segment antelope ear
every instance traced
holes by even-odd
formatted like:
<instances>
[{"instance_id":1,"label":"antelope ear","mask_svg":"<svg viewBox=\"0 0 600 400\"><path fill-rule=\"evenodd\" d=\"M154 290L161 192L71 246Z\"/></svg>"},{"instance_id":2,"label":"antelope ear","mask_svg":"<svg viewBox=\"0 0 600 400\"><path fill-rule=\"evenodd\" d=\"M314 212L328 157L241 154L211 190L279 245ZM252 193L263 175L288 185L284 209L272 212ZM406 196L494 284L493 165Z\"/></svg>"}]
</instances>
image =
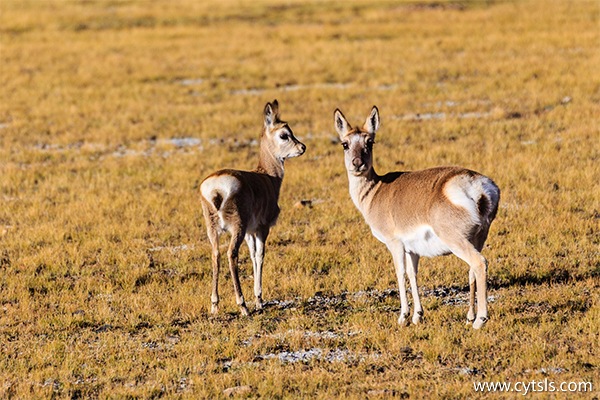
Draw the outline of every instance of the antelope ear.
<instances>
[{"instance_id":1,"label":"antelope ear","mask_svg":"<svg viewBox=\"0 0 600 400\"><path fill-rule=\"evenodd\" d=\"M337 132L342 140L351 128L350 124L347 121L345 117L342 112L338 109L337 108L334 112L334 125Z\"/></svg>"},{"instance_id":2,"label":"antelope ear","mask_svg":"<svg viewBox=\"0 0 600 400\"><path fill-rule=\"evenodd\" d=\"M272 104L273 111L277 118L278 120L279 116L279 106L277 98L276 100L275 98L271 104Z\"/></svg>"},{"instance_id":3,"label":"antelope ear","mask_svg":"<svg viewBox=\"0 0 600 400\"><path fill-rule=\"evenodd\" d=\"M375 105L373 107L370 114L367 118L364 125L363 124L363 129L372 134L376 134L375 133L378 129L380 125L380 121L378 109Z\"/></svg>"},{"instance_id":4,"label":"antelope ear","mask_svg":"<svg viewBox=\"0 0 600 400\"><path fill-rule=\"evenodd\" d=\"M278 106L277 100L275 100L273 105L272 103L266 103L264 110L264 124L266 128L272 128L277 118Z\"/></svg>"}]
</instances>

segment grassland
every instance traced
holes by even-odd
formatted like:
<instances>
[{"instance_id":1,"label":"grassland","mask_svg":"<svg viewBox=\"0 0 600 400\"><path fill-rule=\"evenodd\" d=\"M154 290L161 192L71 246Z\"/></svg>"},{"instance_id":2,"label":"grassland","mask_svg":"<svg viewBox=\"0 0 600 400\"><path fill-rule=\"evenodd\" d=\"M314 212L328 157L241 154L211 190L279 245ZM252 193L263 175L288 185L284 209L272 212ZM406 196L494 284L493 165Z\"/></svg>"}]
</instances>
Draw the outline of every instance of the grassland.
<instances>
[{"instance_id":1,"label":"grassland","mask_svg":"<svg viewBox=\"0 0 600 400\"><path fill-rule=\"evenodd\" d=\"M423 2L355 1L338 2L294 1L61 1L3 0L0 4L0 398L221 398L230 387L249 386L233 396L273 398L474 398L473 381L591 381L593 394L529 394L538 398L598 398L600 383L600 70L600 6L597 1ZM331 112L339 106L352 123L362 122L374 103L379 107L383 123L374 154L378 173L457 163L492 177L502 189L501 208L484 252L489 261L490 322L479 332L466 327L467 266L452 257L422 260L420 272L425 319L422 325L403 328L396 324L399 308L391 256L371 235L349 198L341 148L336 141ZM267 246L264 280L266 311L239 317L226 267L221 280L222 314L210 316L210 252L200 211L198 184L206 174L221 167L254 168L263 105L276 97L284 117L309 149L303 157L288 161L280 202L283 212ZM251 298L251 269L247 250L243 247L241 277L246 297ZM492 393L489 398L522 398L521 394ZM295 207L300 200L312 200L312 207Z\"/></svg>"}]
</instances>

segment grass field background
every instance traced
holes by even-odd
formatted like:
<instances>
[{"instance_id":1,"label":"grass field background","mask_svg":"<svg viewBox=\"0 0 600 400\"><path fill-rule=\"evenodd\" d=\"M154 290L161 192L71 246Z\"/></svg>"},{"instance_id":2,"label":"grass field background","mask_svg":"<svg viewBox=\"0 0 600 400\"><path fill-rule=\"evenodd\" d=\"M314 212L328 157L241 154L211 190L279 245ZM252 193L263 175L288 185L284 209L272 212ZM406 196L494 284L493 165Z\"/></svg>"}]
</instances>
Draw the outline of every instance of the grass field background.
<instances>
[{"instance_id":1,"label":"grass field background","mask_svg":"<svg viewBox=\"0 0 600 400\"><path fill-rule=\"evenodd\" d=\"M61 1L5 0L0 2L0 398L220 398L226 389L241 386L233 396L275 398L474 398L473 381L592 381L595 391L578 397L597 397L600 386L600 4L596 1L285 1ZM338 106L353 124L362 123L373 105L378 105L382 121L375 150L376 171L409 170L449 164L462 165L492 177L502 190L501 206L483 254L489 259L490 322L478 332L465 325L468 291L468 267L454 257L422 259L419 277L425 316L421 326L398 327L399 297L390 253L371 234L349 197L342 152L333 127L333 110ZM264 275L265 311L246 317L239 316L227 267L221 270L221 315L210 316L210 251L201 214L198 185L206 174L222 167L255 168L264 103L278 98L282 116L308 148L304 156L288 161L280 201L282 214L268 241ZM242 248L241 280L247 300L252 298L252 268L246 247ZM516 393L493 393L489 398L522 397ZM312 200L312 207L296 206L300 200Z\"/></svg>"}]
</instances>

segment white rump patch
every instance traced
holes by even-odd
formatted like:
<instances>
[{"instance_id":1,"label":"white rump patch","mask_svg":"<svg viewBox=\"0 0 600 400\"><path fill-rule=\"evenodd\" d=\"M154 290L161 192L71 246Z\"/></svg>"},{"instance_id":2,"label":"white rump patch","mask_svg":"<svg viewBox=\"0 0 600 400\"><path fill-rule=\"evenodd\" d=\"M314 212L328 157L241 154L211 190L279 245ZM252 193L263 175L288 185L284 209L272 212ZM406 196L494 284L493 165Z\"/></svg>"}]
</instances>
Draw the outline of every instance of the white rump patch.
<instances>
[{"instance_id":1,"label":"white rump patch","mask_svg":"<svg viewBox=\"0 0 600 400\"><path fill-rule=\"evenodd\" d=\"M466 210L469 214L473 222L477 224L481 223L481 216L479 213L478 202L482 195L487 194L487 193L484 189L484 184L491 186L493 186L488 178L478 177L473 178L464 174L451 179L444 187L444 193L451 203Z\"/></svg>"},{"instance_id":2,"label":"white rump patch","mask_svg":"<svg viewBox=\"0 0 600 400\"><path fill-rule=\"evenodd\" d=\"M221 175L207 178L201 185L201 193L204 198L211 203L214 197L218 192L222 197L224 202L234 193L236 193L241 187L241 182L235 177L228 175Z\"/></svg>"},{"instance_id":3,"label":"white rump patch","mask_svg":"<svg viewBox=\"0 0 600 400\"><path fill-rule=\"evenodd\" d=\"M241 186L241 182L235 177L228 175L221 175L207 178L201 185L201 195L211 204L216 195L219 194L222 198L222 204L226 202L229 198L240 190ZM228 225L223 216L221 211L218 211L217 214L219 218L219 222L220 228L224 231L228 230Z\"/></svg>"},{"instance_id":4,"label":"white rump patch","mask_svg":"<svg viewBox=\"0 0 600 400\"><path fill-rule=\"evenodd\" d=\"M451 252L449 248L435 233L431 226L427 225L421 225L408 232L404 232L398 238L403 242L406 252L410 252L420 256L433 257L447 254Z\"/></svg>"}]
</instances>

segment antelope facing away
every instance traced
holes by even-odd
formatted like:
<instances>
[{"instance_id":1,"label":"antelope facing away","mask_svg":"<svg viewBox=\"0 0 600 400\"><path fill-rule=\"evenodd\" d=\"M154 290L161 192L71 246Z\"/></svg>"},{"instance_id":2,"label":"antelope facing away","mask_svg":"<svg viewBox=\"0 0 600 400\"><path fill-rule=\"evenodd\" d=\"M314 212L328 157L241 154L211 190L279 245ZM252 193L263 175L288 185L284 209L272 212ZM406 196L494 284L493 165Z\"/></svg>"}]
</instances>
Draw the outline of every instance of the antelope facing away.
<instances>
[{"instance_id":1,"label":"antelope facing away","mask_svg":"<svg viewBox=\"0 0 600 400\"><path fill-rule=\"evenodd\" d=\"M266 242L270 229L275 223L279 214L278 199L284 173L284 161L288 158L299 156L305 152L306 146L295 138L289 125L279 118L278 103L276 99L271 103L267 103L264 109L264 127L260 140L259 164L254 171L245 171L226 169L212 173L201 184L201 202L209 240L212 246L212 257L213 277L212 281L211 310L213 314L218 313L218 277L220 264L219 237L221 233L228 232L231 236L227 254L237 303L243 315L249 315L241 289L238 273L238 255L241 244L244 239L248 245L253 266L254 288L257 309L262 309L262 269Z\"/></svg>"},{"instance_id":2,"label":"antelope facing away","mask_svg":"<svg viewBox=\"0 0 600 400\"><path fill-rule=\"evenodd\" d=\"M499 189L491 179L476 172L458 167L442 167L410 172L394 172L381 176L374 171L372 151L380 121L378 109L374 106L362 128L352 127L338 108L334 113L334 123L344 149L351 198L378 240L384 243L392 254L399 286L401 303L400 324L408 324L409 311L404 274L408 275L414 303L413 323L417 325L423 314L417 284L418 261L421 256L431 257L453 253L469 265L470 302L466 323L472 323L475 329L482 327L488 319L486 284L487 261L481 254L491 224L496 215L500 194ZM475 292L477 292L477 315L475 315Z\"/></svg>"}]
</instances>

